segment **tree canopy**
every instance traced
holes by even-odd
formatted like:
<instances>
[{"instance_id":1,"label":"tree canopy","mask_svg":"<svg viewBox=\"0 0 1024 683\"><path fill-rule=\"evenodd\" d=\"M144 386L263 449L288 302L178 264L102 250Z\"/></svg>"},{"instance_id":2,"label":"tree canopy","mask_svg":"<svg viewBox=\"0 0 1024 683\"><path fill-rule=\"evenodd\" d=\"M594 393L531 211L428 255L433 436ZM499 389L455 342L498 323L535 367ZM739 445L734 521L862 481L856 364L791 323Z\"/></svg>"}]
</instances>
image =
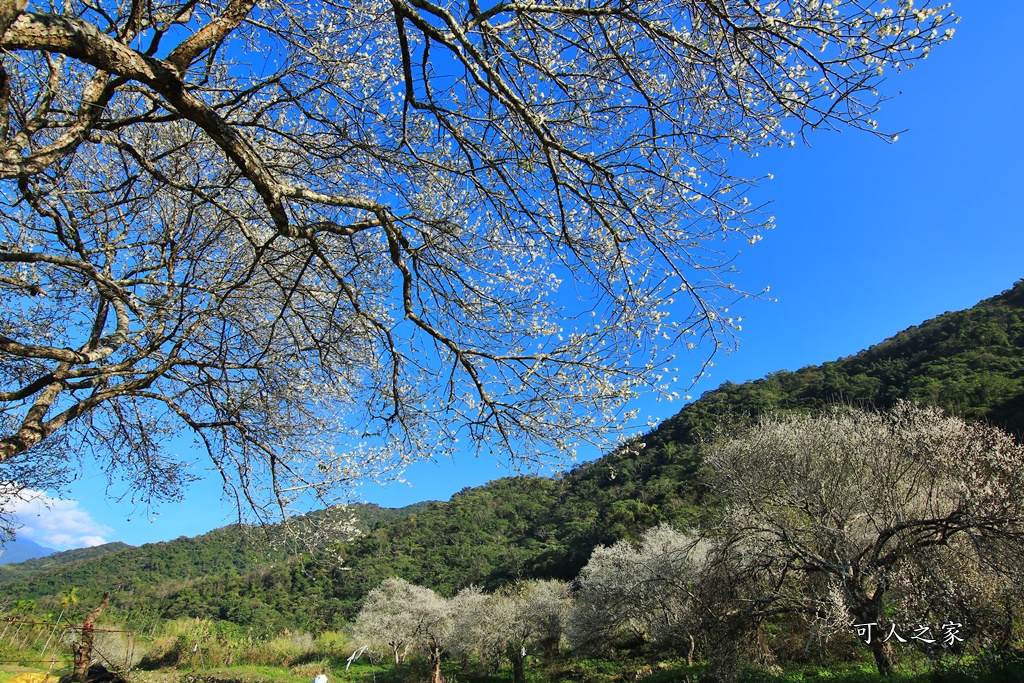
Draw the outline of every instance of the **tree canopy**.
<instances>
[{"instance_id":1,"label":"tree canopy","mask_svg":"<svg viewBox=\"0 0 1024 683\"><path fill-rule=\"evenodd\" d=\"M1019 568L1024 550L1024 447L1001 429L944 415L941 410L901 402L885 413L837 409L819 416L764 417L756 426L723 439L709 448L706 462L712 473L713 487L726 506L712 535L744 598L739 603L756 618L788 611L816 616L834 611L860 625L960 616L979 632L1020 594L1007 588L1020 580ZM882 639L867 639L881 674L892 670L887 647ZM1009 608L1000 616L1012 620Z\"/></svg>"},{"instance_id":2,"label":"tree canopy","mask_svg":"<svg viewBox=\"0 0 1024 683\"><path fill-rule=\"evenodd\" d=\"M729 173L728 150L752 153L822 126L871 130L887 72L910 65L951 34L952 14L926 3L700 0L669 2L498 2L229 0L54 2L28 8L24 0L0 2L0 425L0 455L8 496L29 485L56 486L76 468L66 454L74 451L147 500L175 497L190 478L184 461L163 448L184 427L211 456L229 494L263 518L284 512L303 494L329 499L355 478L383 474L418 456L444 454L461 443L527 460L570 448L629 417L622 406L642 386L670 392L675 352L689 344L728 345L735 323L726 308L738 294L721 278L733 255L729 235L755 240L768 219L743 196L753 181Z\"/></svg>"}]
</instances>

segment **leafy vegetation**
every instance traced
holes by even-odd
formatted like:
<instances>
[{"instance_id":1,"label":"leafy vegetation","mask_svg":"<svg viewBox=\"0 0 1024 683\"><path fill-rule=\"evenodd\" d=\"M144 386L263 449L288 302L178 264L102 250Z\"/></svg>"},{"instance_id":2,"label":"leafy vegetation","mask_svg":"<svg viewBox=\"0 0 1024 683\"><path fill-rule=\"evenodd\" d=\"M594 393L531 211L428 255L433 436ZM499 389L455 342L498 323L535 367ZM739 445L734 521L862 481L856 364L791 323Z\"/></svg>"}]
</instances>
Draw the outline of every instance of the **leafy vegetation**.
<instances>
[{"instance_id":1,"label":"leafy vegetation","mask_svg":"<svg viewBox=\"0 0 1024 683\"><path fill-rule=\"evenodd\" d=\"M652 432L613 453L552 478L525 476L501 479L482 487L465 489L445 503L428 503L400 511L379 511L360 538L332 549L345 563L265 549L229 526L198 538L117 550L97 558L0 574L0 584L8 596L38 600L41 609L57 604L59 592L78 587L86 603L116 579L122 588L114 597L111 615L125 623L153 630L161 621L199 618L213 623L233 638L254 638L298 630L320 633L354 619L367 592L394 575L449 596L472 584L491 592L519 579L575 579L596 546L640 538L643 531L664 522L685 527L700 519L715 502L700 482L700 445L727 427L750 425L762 414L820 411L838 402L885 409L902 399L939 406L951 413L993 423L1019 435L1024 431L1024 282L966 311L944 314L850 357L793 371L780 371L747 384L727 384L708 392Z\"/></svg>"},{"instance_id":2,"label":"leafy vegetation","mask_svg":"<svg viewBox=\"0 0 1024 683\"><path fill-rule=\"evenodd\" d=\"M192 617L214 618L253 628L260 634L273 633L285 628L300 626L323 628L323 622L315 616L326 612L317 605L296 601L290 613L282 613L280 607L287 603L287 590L300 590L305 580L303 566L288 561L293 554L277 530L246 529L233 524L193 538L182 537L174 540L134 547L118 542L97 548L67 551L29 562L0 567L0 585L5 595L38 601L41 607L57 612L61 594L74 588L85 605L96 602L104 591L112 593L114 604L113 614L135 627L151 629L159 620ZM403 508L389 509L370 504L353 506L354 528L364 532L426 507L425 502ZM322 524L330 512L320 511L310 516L309 524ZM13 598L0 598L0 610L7 611Z\"/></svg>"}]
</instances>

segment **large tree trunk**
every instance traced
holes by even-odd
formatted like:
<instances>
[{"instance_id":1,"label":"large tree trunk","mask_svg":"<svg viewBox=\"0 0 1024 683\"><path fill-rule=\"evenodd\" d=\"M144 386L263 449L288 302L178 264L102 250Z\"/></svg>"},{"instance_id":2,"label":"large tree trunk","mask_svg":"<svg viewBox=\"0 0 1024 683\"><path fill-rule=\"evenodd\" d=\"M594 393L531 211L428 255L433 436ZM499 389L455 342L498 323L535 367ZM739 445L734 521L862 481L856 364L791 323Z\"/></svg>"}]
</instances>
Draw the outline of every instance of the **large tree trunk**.
<instances>
[{"instance_id":1,"label":"large tree trunk","mask_svg":"<svg viewBox=\"0 0 1024 683\"><path fill-rule=\"evenodd\" d=\"M508 649L508 655L512 665L513 675L513 683L525 683L525 676L524 665L526 653L524 647L512 645Z\"/></svg>"},{"instance_id":2,"label":"large tree trunk","mask_svg":"<svg viewBox=\"0 0 1024 683\"><path fill-rule=\"evenodd\" d=\"M888 644L883 642L879 639L873 639L870 645L880 676L890 676L893 672L893 666L889 654Z\"/></svg>"},{"instance_id":3,"label":"large tree trunk","mask_svg":"<svg viewBox=\"0 0 1024 683\"><path fill-rule=\"evenodd\" d=\"M428 658L431 671L431 683L445 683L445 679L441 671L441 662L442 656L440 647L433 647L430 651Z\"/></svg>"},{"instance_id":4,"label":"large tree trunk","mask_svg":"<svg viewBox=\"0 0 1024 683\"><path fill-rule=\"evenodd\" d=\"M881 599L884 591L878 587L870 598L860 591L851 588L848 583L847 588L847 597L852 599L850 607L851 616L863 624L878 624L878 620L881 610ZM889 676L894 672L888 644L882 641L882 636L880 632L873 632L868 646L871 650L880 675ZM880 626L875 630L880 631Z\"/></svg>"}]
</instances>

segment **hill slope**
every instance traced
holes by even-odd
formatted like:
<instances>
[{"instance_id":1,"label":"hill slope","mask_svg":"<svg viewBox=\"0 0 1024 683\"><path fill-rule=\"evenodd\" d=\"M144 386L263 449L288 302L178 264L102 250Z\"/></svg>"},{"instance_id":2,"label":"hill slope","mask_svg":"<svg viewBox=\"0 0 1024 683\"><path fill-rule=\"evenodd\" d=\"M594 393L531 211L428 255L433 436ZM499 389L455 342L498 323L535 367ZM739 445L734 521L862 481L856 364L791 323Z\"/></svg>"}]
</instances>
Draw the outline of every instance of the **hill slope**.
<instances>
[{"instance_id":1,"label":"hill slope","mask_svg":"<svg viewBox=\"0 0 1024 683\"><path fill-rule=\"evenodd\" d=\"M100 557L107 554L130 548L130 545L120 542L114 542L91 547L61 551L49 549L49 554L34 557L15 561L11 563L0 565L0 586L16 579L35 575L67 565ZM25 541L13 541L15 547Z\"/></svg>"},{"instance_id":2,"label":"hill slope","mask_svg":"<svg viewBox=\"0 0 1024 683\"><path fill-rule=\"evenodd\" d=\"M398 575L448 592L471 582L491 587L518 576L574 578L596 545L636 536L643 530L664 521L685 524L700 516L705 502L696 475L700 466L699 443L721 425L749 422L764 412L820 409L837 402L886 409L902 398L935 405L970 418L988 420L1020 435L1024 429L1024 280L1010 289L967 310L943 314L850 357L793 372L781 371L756 381L722 386L703 395L634 445L580 466L556 479L527 478L505 479L457 494L449 503L433 504L424 512L376 530L347 549L351 578L336 581L336 596L349 605L388 575Z\"/></svg>"},{"instance_id":3,"label":"hill slope","mask_svg":"<svg viewBox=\"0 0 1024 683\"><path fill-rule=\"evenodd\" d=\"M793 372L779 371L765 378L742 384L729 383L710 391L641 439L642 447L621 450L577 467L557 480L502 480L458 495L449 503L432 506L445 525L424 513L379 530L353 545L352 559L386 556L391 564L417 551L409 537L419 528L425 536L458 538L456 530L471 524L484 529L495 521L482 517L482 510L492 509L494 518L517 518L524 529L520 542L506 552L509 559L493 571L478 575L477 581L498 580L516 574L520 565L530 572L573 577L593 546L630 536L660 521L684 521L698 515L702 498L693 476L700 464L696 453L701 438L711 436L718 425L750 421L765 412L820 409L837 402L886 409L902 398L937 405L957 415L987 420L1018 434L1024 430L1024 282L1013 288L966 311L947 313L907 330L856 355ZM449 549L445 552L465 557L474 552ZM526 495L534 501L529 505L517 501ZM395 552L374 545L386 541ZM523 519L537 519L539 524L525 524ZM492 497L503 502L482 503Z\"/></svg>"},{"instance_id":4,"label":"hill slope","mask_svg":"<svg viewBox=\"0 0 1024 683\"><path fill-rule=\"evenodd\" d=\"M346 564L277 557L258 566L229 562L233 540L223 539L215 562L193 567L191 574L137 572L138 579L116 596L115 609L138 625L159 618L194 616L223 619L260 631L286 627L321 628L352 617L365 593L386 577L396 575L449 593L472 582L490 589L516 578L537 577L574 578L596 545L634 537L662 520L683 525L697 519L707 505L698 482L700 441L720 426L750 421L765 411L806 411L841 402L886 409L901 397L936 405L974 419L986 419L1020 435L1024 429L1024 282L965 311L943 314L853 356L791 372L781 371L752 382L724 385L705 394L638 442L554 478L524 476L502 479L455 494L450 502L426 504L399 519L379 524L356 541L339 549ZM14 594L51 595L73 584L76 574L63 570L6 586ZM182 551L199 558L208 552L201 537L179 546L146 550L147 562L167 564Z\"/></svg>"},{"instance_id":5,"label":"hill slope","mask_svg":"<svg viewBox=\"0 0 1024 683\"><path fill-rule=\"evenodd\" d=\"M135 547L120 543L61 552L48 557L0 567L0 593L15 599L34 599L44 607L58 604L58 594L76 587L84 607L96 602L102 592L113 593L114 611L137 623L148 623L158 618L207 614L187 596L188 587L212 578L214 590L221 582L243 576L264 576L276 567L284 567L293 553L287 540L275 529L244 529L232 524L193 538L181 537L174 540ZM364 534L375 526L388 523L424 508L428 503L419 503L403 508L385 508L372 504L354 505L341 513L346 518L351 513L356 530ZM307 517L310 524L321 525L337 513L319 510ZM271 609L264 617L268 629L286 623ZM230 593L225 593L222 600L230 600ZM184 591L185 598L174 599Z\"/></svg>"}]
</instances>

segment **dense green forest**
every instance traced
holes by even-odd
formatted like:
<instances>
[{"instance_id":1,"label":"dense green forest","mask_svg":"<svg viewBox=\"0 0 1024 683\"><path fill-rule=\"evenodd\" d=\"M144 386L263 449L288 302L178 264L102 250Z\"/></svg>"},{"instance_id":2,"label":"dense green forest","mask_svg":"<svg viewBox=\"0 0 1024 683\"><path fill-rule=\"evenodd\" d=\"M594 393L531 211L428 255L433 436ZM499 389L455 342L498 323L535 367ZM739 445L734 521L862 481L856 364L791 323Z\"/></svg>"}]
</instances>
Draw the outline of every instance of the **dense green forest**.
<instances>
[{"instance_id":1,"label":"dense green forest","mask_svg":"<svg viewBox=\"0 0 1024 683\"><path fill-rule=\"evenodd\" d=\"M76 587L84 606L97 602L102 592L112 593L116 613L135 625L147 625L159 618L202 615L249 625L256 624L263 633L296 625L277 612L278 593L273 590L254 606L234 604L231 582L243 581L251 593L263 581L280 583L277 572L287 572L294 545L276 528L242 528L232 524L193 538L183 537L174 540L133 547L123 543L112 543L92 548L71 550L16 564L0 566L0 588L10 601L17 599L38 601L42 606L55 606L61 593ZM392 510L372 504L356 504L339 513L361 533L426 508L426 502ZM210 613L210 605L196 597L195 585L202 591L227 589L217 600L222 610ZM307 523L321 525L332 513L321 511L308 516ZM165 603L165 609L155 610L155 605ZM300 621L309 626L309 618Z\"/></svg>"},{"instance_id":2,"label":"dense green forest","mask_svg":"<svg viewBox=\"0 0 1024 683\"><path fill-rule=\"evenodd\" d=\"M993 423L1019 435L1024 431L1024 284L1023 280L1007 291L964 311L943 314L850 357L741 384L728 383L706 393L655 430L615 452L554 477L524 476L502 479L457 493L449 502L435 502L397 511L367 510L363 534L352 543L338 544L331 553L290 555L284 549L268 551L258 534L242 534L232 526L192 539L118 549L88 560L80 556L64 564L50 558L0 569L0 589L8 596L55 604L59 593L76 586L86 605L103 591L114 591L111 611L132 627L147 628L163 618L200 617L224 621L262 635L293 627L317 632L352 619L366 594L388 576L398 576L448 595L472 583L491 591L515 579L573 579L586 563L594 547L632 538L663 521L688 526L715 504L701 487L700 444L722 430L749 422L765 412L816 411L838 402L883 409L903 398L939 406L955 414Z\"/></svg>"}]
</instances>

